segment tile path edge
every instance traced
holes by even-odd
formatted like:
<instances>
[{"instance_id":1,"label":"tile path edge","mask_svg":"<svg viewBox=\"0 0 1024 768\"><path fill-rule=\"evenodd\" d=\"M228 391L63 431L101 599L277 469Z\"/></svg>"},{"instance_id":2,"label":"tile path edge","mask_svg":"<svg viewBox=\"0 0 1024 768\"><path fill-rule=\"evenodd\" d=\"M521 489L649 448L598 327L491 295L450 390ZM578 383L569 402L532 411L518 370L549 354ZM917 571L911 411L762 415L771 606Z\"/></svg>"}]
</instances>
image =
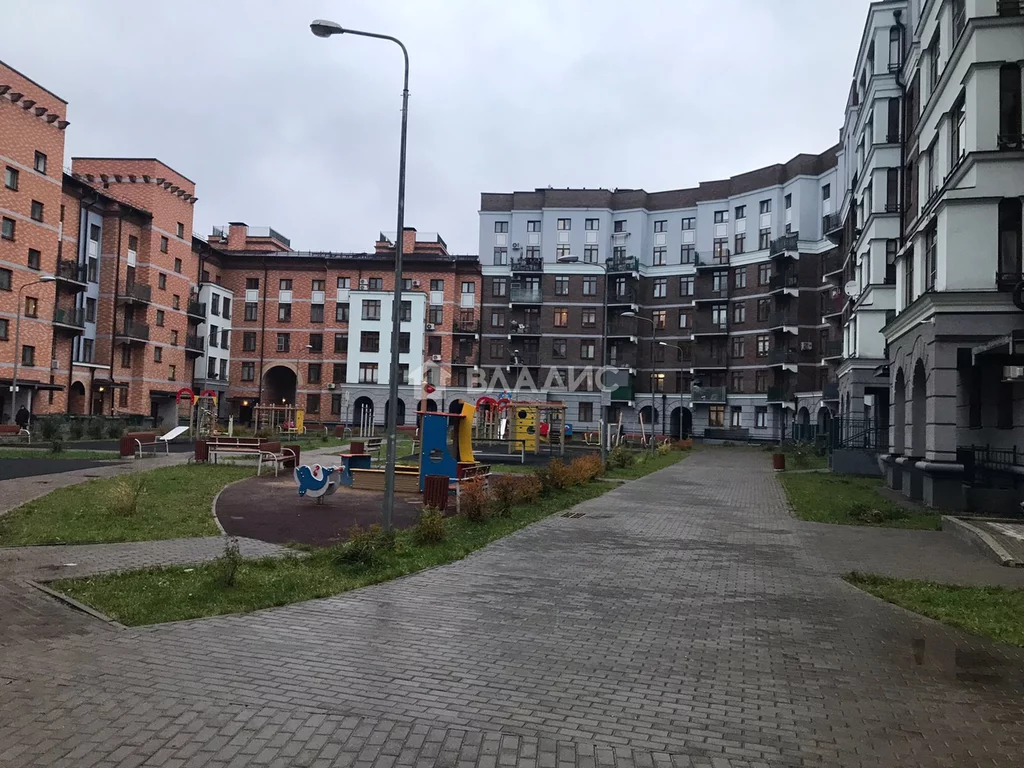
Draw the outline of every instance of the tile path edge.
<instances>
[{"instance_id":1,"label":"tile path edge","mask_svg":"<svg viewBox=\"0 0 1024 768\"><path fill-rule=\"evenodd\" d=\"M943 530L948 530L954 535L976 546L1005 567L1022 567L1024 564L1017 562L1009 553L993 536L977 527L961 519L944 514L941 518Z\"/></svg>"},{"instance_id":2,"label":"tile path edge","mask_svg":"<svg viewBox=\"0 0 1024 768\"><path fill-rule=\"evenodd\" d=\"M22 582L40 591L68 606L101 621L114 628L124 630L127 626L102 613L88 605L77 600L65 594L44 585L31 579L26 579Z\"/></svg>"}]
</instances>

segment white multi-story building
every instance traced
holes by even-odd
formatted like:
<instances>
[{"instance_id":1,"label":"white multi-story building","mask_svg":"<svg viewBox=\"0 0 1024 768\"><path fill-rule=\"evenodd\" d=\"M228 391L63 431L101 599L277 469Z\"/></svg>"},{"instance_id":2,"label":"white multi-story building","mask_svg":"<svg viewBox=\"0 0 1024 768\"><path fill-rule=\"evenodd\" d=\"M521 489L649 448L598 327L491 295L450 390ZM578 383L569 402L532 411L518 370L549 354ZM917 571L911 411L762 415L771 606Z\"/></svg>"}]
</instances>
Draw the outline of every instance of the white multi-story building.
<instances>
[{"instance_id":1,"label":"white multi-story building","mask_svg":"<svg viewBox=\"0 0 1024 768\"><path fill-rule=\"evenodd\" d=\"M201 392L210 391L217 393L219 414L227 413L226 393L228 388L231 356L232 314L234 307L234 298L230 289L205 279L200 285L198 295L189 302L187 313L203 318L197 329L197 336L186 339L186 351L201 350L202 354L196 358L193 380Z\"/></svg>"}]
</instances>

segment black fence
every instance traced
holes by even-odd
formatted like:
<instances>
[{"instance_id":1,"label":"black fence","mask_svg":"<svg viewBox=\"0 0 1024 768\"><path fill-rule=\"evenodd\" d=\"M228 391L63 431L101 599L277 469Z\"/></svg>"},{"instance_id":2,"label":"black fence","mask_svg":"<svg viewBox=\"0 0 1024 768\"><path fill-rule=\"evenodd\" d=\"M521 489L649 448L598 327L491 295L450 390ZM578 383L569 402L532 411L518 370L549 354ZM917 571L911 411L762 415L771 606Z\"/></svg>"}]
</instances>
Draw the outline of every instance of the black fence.
<instances>
[{"instance_id":1,"label":"black fence","mask_svg":"<svg viewBox=\"0 0 1024 768\"><path fill-rule=\"evenodd\" d=\"M833 419L830 424L829 443L830 450L837 449L883 451L888 450L888 442L887 429L879 425L876 419L867 419L863 417L840 416Z\"/></svg>"},{"instance_id":2,"label":"black fence","mask_svg":"<svg viewBox=\"0 0 1024 768\"><path fill-rule=\"evenodd\" d=\"M956 454L957 462L964 466L964 482L970 485L986 487L1007 485L1019 471L1014 468L1022 467L1021 473L1024 477L1024 453L1014 445L1008 449L999 449L988 446L971 446L958 447Z\"/></svg>"}]
</instances>

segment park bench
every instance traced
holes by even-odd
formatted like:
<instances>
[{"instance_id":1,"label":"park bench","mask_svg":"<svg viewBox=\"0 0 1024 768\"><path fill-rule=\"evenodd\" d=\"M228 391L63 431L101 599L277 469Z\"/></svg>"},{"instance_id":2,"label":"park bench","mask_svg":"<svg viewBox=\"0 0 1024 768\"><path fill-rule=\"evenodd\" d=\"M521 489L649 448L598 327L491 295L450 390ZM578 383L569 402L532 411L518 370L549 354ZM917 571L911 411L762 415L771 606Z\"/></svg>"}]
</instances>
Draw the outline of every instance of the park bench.
<instances>
[{"instance_id":1,"label":"park bench","mask_svg":"<svg viewBox=\"0 0 1024 768\"><path fill-rule=\"evenodd\" d=\"M20 442L23 438L26 442L31 443L31 434L28 429L22 428L17 425L0 425L0 441L9 441Z\"/></svg>"},{"instance_id":2,"label":"park bench","mask_svg":"<svg viewBox=\"0 0 1024 768\"><path fill-rule=\"evenodd\" d=\"M169 454L169 444L175 439L188 431L188 426L178 426L162 436L158 436L152 441L144 441L137 438L134 440L136 447L137 456L141 459L144 447L150 446L155 447L162 444L165 448L165 454ZM157 453L154 449L153 454Z\"/></svg>"},{"instance_id":3,"label":"park bench","mask_svg":"<svg viewBox=\"0 0 1024 768\"><path fill-rule=\"evenodd\" d=\"M274 467L276 476L283 464L296 458L293 450L289 448L282 448L281 443L268 441L264 438L244 437L214 436L206 442L209 459L213 463L217 463L217 457L223 455L252 456L257 459L257 474L261 474L263 462L271 463Z\"/></svg>"}]
</instances>

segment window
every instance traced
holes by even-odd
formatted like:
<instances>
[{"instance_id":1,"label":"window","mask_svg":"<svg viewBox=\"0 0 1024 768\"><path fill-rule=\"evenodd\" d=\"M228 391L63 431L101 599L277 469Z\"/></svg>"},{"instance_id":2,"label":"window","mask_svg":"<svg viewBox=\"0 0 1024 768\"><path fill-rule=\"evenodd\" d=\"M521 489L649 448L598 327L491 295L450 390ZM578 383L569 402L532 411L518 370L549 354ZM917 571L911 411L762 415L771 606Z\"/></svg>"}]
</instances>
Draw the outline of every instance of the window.
<instances>
[{"instance_id":1,"label":"window","mask_svg":"<svg viewBox=\"0 0 1024 768\"><path fill-rule=\"evenodd\" d=\"M962 94L954 104L951 114L950 128L951 154L952 164L954 165L965 155L966 135L965 98Z\"/></svg>"},{"instance_id":2,"label":"window","mask_svg":"<svg viewBox=\"0 0 1024 768\"><path fill-rule=\"evenodd\" d=\"M593 360L596 356L596 346L594 342L590 340L582 340L580 343L580 358L586 360Z\"/></svg>"},{"instance_id":3,"label":"window","mask_svg":"<svg viewBox=\"0 0 1024 768\"><path fill-rule=\"evenodd\" d=\"M744 391L743 382L744 377L742 372L732 372L730 379L730 393L741 393Z\"/></svg>"},{"instance_id":4,"label":"window","mask_svg":"<svg viewBox=\"0 0 1024 768\"><path fill-rule=\"evenodd\" d=\"M231 299L227 297L223 297L222 302L222 308L221 313L223 318L230 319L231 315ZM175 298L174 308L178 309L178 298L176 295Z\"/></svg>"},{"instance_id":5,"label":"window","mask_svg":"<svg viewBox=\"0 0 1024 768\"><path fill-rule=\"evenodd\" d=\"M211 325L209 328L209 347L217 347L219 339L219 330L217 326Z\"/></svg>"},{"instance_id":6,"label":"window","mask_svg":"<svg viewBox=\"0 0 1024 768\"><path fill-rule=\"evenodd\" d=\"M290 322L292 314L292 305L289 303L283 303L278 305L278 320L281 322Z\"/></svg>"},{"instance_id":7,"label":"window","mask_svg":"<svg viewBox=\"0 0 1024 768\"><path fill-rule=\"evenodd\" d=\"M569 310L565 308L558 308L553 310L553 323L554 327L568 327Z\"/></svg>"},{"instance_id":8,"label":"window","mask_svg":"<svg viewBox=\"0 0 1024 768\"><path fill-rule=\"evenodd\" d=\"M678 326L680 330L688 329L689 325L688 315L686 311L680 309L678 317Z\"/></svg>"},{"instance_id":9,"label":"window","mask_svg":"<svg viewBox=\"0 0 1024 768\"><path fill-rule=\"evenodd\" d=\"M755 414L754 427L758 429L767 429L767 407L761 406L757 406L755 409Z\"/></svg>"},{"instance_id":10,"label":"window","mask_svg":"<svg viewBox=\"0 0 1024 768\"><path fill-rule=\"evenodd\" d=\"M904 290L904 306L908 305L912 303L915 297L914 274L914 256L913 249L909 249L903 259L905 265L904 269L905 273Z\"/></svg>"},{"instance_id":11,"label":"window","mask_svg":"<svg viewBox=\"0 0 1024 768\"><path fill-rule=\"evenodd\" d=\"M492 297L504 297L508 295L508 278L492 278Z\"/></svg>"},{"instance_id":12,"label":"window","mask_svg":"<svg viewBox=\"0 0 1024 768\"><path fill-rule=\"evenodd\" d=\"M245 283L246 290L258 290L259 286L259 278L246 278Z\"/></svg>"},{"instance_id":13,"label":"window","mask_svg":"<svg viewBox=\"0 0 1024 768\"><path fill-rule=\"evenodd\" d=\"M681 221L681 229L684 231L690 231L695 229L695 217L684 217Z\"/></svg>"},{"instance_id":14,"label":"window","mask_svg":"<svg viewBox=\"0 0 1024 768\"><path fill-rule=\"evenodd\" d=\"M313 353L321 353L323 349L323 333L310 333L309 338L309 344Z\"/></svg>"},{"instance_id":15,"label":"window","mask_svg":"<svg viewBox=\"0 0 1024 768\"><path fill-rule=\"evenodd\" d=\"M346 290L350 289L351 281L350 277L338 277L336 281L336 288Z\"/></svg>"},{"instance_id":16,"label":"window","mask_svg":"<svg viewBox=\"0 0 1024 768\"><path fill-rule=\"evenodd\" d=\"M667 310L657 310L652 312L652 319L656 328L659 330L664 330L667 326Z\"/></svg>"},{"instance_id":17,"label":"window","mask_svg":"<svg viewBox=\"0 0 1024 768\"><path fill-rule=\"evenodd\" d=\"M667 220L659 220L654 222L654 233L663 233L667 231Z\"/></svg>"},{"instance_id":18,"label":"window","mask_svg":"<svg viewBox=\"0 0 1024 768\"><path fill-rule=\"evenodd\" d=\"M35 366L35 346L23 345L22 348L21 365L26 366Z\"/></svg>"},{"instance_id":19,"label":"window","mask_svg":"<svg viewBox=\"0 0 1024 768\"><path fill-rule=\"evenodd\" d=\"M901 49L902 45L901 36L901 29L897 26L890 27L889 40L888 62L890 72L898 69L901 63Z\"/></svg>"},{"instance_id":20,"label":"window","mask_svg":"<svg viewBox=\"0 0 1024 768\"><path fill-rule=\"evenodd\" d=\"M509 223L506 221L496 221L494 224L494 233L508 233L509 229Z\"/></svg>"},{"instance_id":21,"label":"window","mask_svg":"<svg viewBox=\"0 0 1024 768\"><path fill-rule=\"evenodd\" d=\"M184 238L184 224L181 222L177 222L177 238Z\"/></svg>"},{"instance_id":22,"label":"window","mask_svg":"<svg viewBox=\"0 0 1024 768\"><path fill-rule=\"evenodd\" d=\"M772 274L772 266L769 264L758 264L758 285L765 286L769 284Z\"/></svg>"},{"instance_id":23,"label":"window","mask_svg":"<svg viewBox=\"0 0 1024 768\"><path fill-rule=\"evenodd\" d=\"M938 29L928 47L928 65L929 87L929 95L935 92L940 73L939 69L940 49L940 34Z\"/></svg>"},{"instance_id":24,"label":"window","mask_svg":"<svg viewBox=\"0 0 1024 768\"><path fill-rule=\"evenodd\" d=\"M0 237L9 240L14 240L16 229L14 220L4 216L0 222Z\"/></svg>"},{"instance_id":25,"label":"window","mask_svg":"<svg viewBox=\"0 0 1024 768\"><path fill-rule=\"evenodd\" d=\"M556 359L564 359L566 356L566 351L567 343L565 338L556 338L552 340L552 357Z\"/></svg>"},{"instance_id":26,"label":"window","mask_svg":"<svg viewBox=\"0 0 1024 768\"><path fill-rule=\"evenodd\" d=\"M717 304L712 307L712 323L716 328L723 329L728 328L728 306L725 304Z\"/></svg>"},{"instance_id":27,"label":"window","mask_svg":"<svg viewBox=\"0 0 1024 768\"><path fill-rule=\"evenodd\" d=\"M789 211L792 207L792 194L786 194L784 197L784 208Z\"/></svg>"},{"instance_id":28,"label":"window","mask_svg":"<svg viewBox=\"0 0 1024 768\"><path fill-rule=\"evenodd\" d=\"M349 323L349 303L338 303L336 306L336 314L335 312L336 322L343 323Z\"/></svg>"},{"instance_id":29,"label":"window","mask_svg":"<svg viewBox=\"0 0 1024 768\"><path fill-rule=\"evenodd\" d=\"M733 428L739 428L742 424L742 407L738 406L732 406L730 409L730 426Z\"/></svg>"},{"instance_id":30,"label":"window","mask_svg":"<svg viewBox=\"0 0 1024 768\"><path fill-rule=\"evenodd\" d=\"M182 273L182 260L179 258L174 258L174 271L179 274Z\"/></svg>"},{"instance_id":31,"label":"window","mask_svg":"<svg viewBox=\"0 0 1024 768\"><path fill-rule=\"evenodd\" d=\"M277 333L277 341L276 348L278 352L286 352L290 351L290 334L286 333Z\"/></svg>"},{"instance_id":32,"label":"window","mask_svg":"<svg viewBox=\"0 0 1024 768\"><path fill-rule=\"evenodd\" d=\"M444 320L444 310L443 306L431 306L428 311L428 322L437 325L443 324Z\"/></svg>"},{"instance_id":33,"label":"window","mask_svg":"<svg viewBox=\"0 0 1024 768\"><path fill-rule=\"evenodd\" d=\"M569 295L569 276L555 276L555 295Z\"/></svg>"},{"instance_id":34,"label":"window","mask_svg":"<svg viewBox=\"0 0 1024 768\"><path fill-rule=\"evenodd\" d=\"M305 411L308 413L313 413L317 414L320 412L321 404L321 395L318 393L308 393L306 396L306 400Z\"/></svg>"},{"instance_id":35,"label":"window","mask_svg":"<svg viewBox=\"0 0 1024 768\"><path fill-rule=\"evenodd\" d=\"M999 134L1004 138L999 144L999 148L1009 148L1015 145L1019 147L1020 138L1022 131L1022 109L1021 68L1020 64L1006 64L1000 67L999 84L1000 99L999 104Z\"/></svg>"},{"instance_id":36,"label":"window","mask_svg":"<svg viewBox=\"0 0 1024 768\"><path fill-rule=\"evenodd\" d=\"M0 340L8 341L9 335L9 320L5 318L0 318Z\"/></svg>"},{"instance_id":37,"label":"window","mask_svg":"<svg viewBox=\"0 0 1024 768\"><path fill-rule=\"evenodd\" d=\"M307 370L307 381L311 384L317 384L321 382L322 372L322 363L309 363Z\"/></svg>"},{"instance_id":38,"label":"window","mask_svg":"<svg viewBox=\"0 0 1024 768\"><path fill-rule=\"evenodd\" d=\"M255 302L246 302L244 305L244 321L256 321L258 318L258 304Z\"/></svg>"},{"instance_id":39,"label":"window","mask_svg":"<svg viewBox=\"0 0 1024 768\"><path fill-rule=\"evenodd\" d=\"M310 323L324 323L324 304L312 304L310 307Z\"/></svg>"},{"instance_id":40,"label":"window","mask_svg":"<svg viewBox=\"0 0 1024 768\"><path fill-rule=\"evenodd\" d=\"M25 305L24 312L26 317L33 318L38 317L38 301L37 297L25 296Z\"/></svg>"},{"instance_id":41,"label":"window","mask_svg":"<svg viewBox=\"0 0 1024 768\"><path fill-rule=\"evenodd\" d=\"M714 211L714 223L718 224L727 223L729 220L729 211L727 210Z\"/></svg>"},{"instance_id":42,"label":"window","mask_svg":"<svg viewBox=\"0 0 1024 768\"><path fill-rule=\"evenodd\" d=\"M256 332L243 332L243 337L242 350L246 352L252 352L256 351Z\"/></svg>"},{"instance_id":43,"label":"window","mask_svg":"<svg viewBox=\"0 0 1024 768\"><path fill-rule=\"evenodd\" d=\"M528 246L526 250L526 257L527 261L536 262L541 260L540 248L536 246Z\"/></svg>"},{"instance_id":44,"label":"window","mask_svg":"<svg viewBox=\"0 0 1024 768\"><path fill-rule=\"evenodd\" d=\"M362 331L360 337L360 351L363 352L375 353L380 351L380 333L375 331Z\"/></svg>"},{"instance_id":45,"label":"window","mask_svg":"<svg viewBox=\"0 0 1024 768\"><path fill-rule=\"evenodd\" d=\"M613 224L613 233L624 233L626 230L626 220L615 220Z\"/></svg>"},{"instance_id":46,"label":"window","mask_svg":"<svg viewBox=\"0 0 1024 768\"><path fill-rule=\"evenodd\" d=\"M16 190L18 189L19 171L9 166L8 165L5 169L4 179L5 185L8 189Z\"/></svg>"},{"instance_id":47,"label":"window","mask_svg":"<svg viewBox=\"0 0 1024 768\"><path fill-rule=\"evenodd\" d=\"M492 359L504 359L505 353L505 346L503 341L491 341L489 345L489 354Z\"/></svg>"},{"instance_id":48,"label":"window","mask_svg":"<svg viewBox=\"0 0 1024 768\"><path fill-rule=\"evenodd\" d=\"M164 253L168 253L169 243L168 239L165 235L160 237L159 246L160 252Z\"/></svg>"},{"instance_id":49,"label":"window","mask_svg":"<svg viewBox=\"0 0 1024 768\"><path fill-rule=\"evenodd\" d=\"M508 265L508 249L504 247L495 247L493 253L493 265Z\"/></svg>"},{"instance_id":50,"label":"window","mask_svg":"<svg viewBox=\"0 0 1024 768\"><path fill-rule=\"evenodd\" d=\"M652 264L656 266L666 265L667 246L658 246L653 249L653 259Z\"/></svg>"},{"instance_id":51,"label":"window","mask_svg":"<svg viewBox=\"0 0 1024 768\"><path fill-rule=\"evenodd\" d=\"M500 311L491 311L490 324L492 328L500 328L505 326L505 313Z\"/></svg>"},{"instance_id":52,"label":"window","mask_svg":"<svg viewBox=\"0 0 1024 768\"><path fill-rule=\"evenodd\" d=\"M379 320L381 316L381 300L362 300L362 320Z\"/></svg>"},{"instance_id":53,"label":"window","mask_svg":"<svg viewBox=\"0 0 1024 768\"><path fill-rule=\"evenodd\" d=\"M582 295L587 296L596 296L597 292L597 278L593 276L583 277L582 286Z\"/></svg>"},{"instance_id":54,"label":"window","mask_svg":"<svg viewBox=\"0 0 1024 768\"><path fill-rule=\"evenodd\" d=\"M770 336L766 334L762 334L756 336L756 353L757 357L765 357L769 354Z\"/></svg>"},{"instance_id":55,"label":"window","mask_svg":"<svg viewBox=\"0 0 1024 768\"><path fill-rule=\"evenodd\" d=\"M27 265L30 269L39 270L41 261L41 253L38 249L28 249L27 261Z\"/></svg>"},{"instance_id":56,"label":"window","mask_svg":"<svg viewBox=\"0 0 1024 768\"><path fill-rule=\"evenodd\" d=\"M714 257L719 259L723 257L727 257L729 254L727 246L727 238L715 238L713 241L713 251Z\"/></svg>"},{"instance_id":57,"label":"window","mask_svg":"<svg viewBox=\"0 0 1024 768\"><path fill-rule=\"evenodd\" d=\"M593 218L585 219L585 230L590 231L595 231L599 230L599 219Z\"/></svg>"},{"instance_id":58,"label":"window","mask_svg":"<svg viewBox=\"0 0 1024 768\"><path fill-rule=\"evenodd\" d=\"M667 297L667 288L668 278L658 278L653 281L653 298L663 298Z\"/></svg>"},{"instance_id":59,"label":"window","mask_svg":"<svg viewBox=\"0 0 1024 768\"><path fill-rule=\"evenodd\" d=\"M725 415L725 406L721 405L711 405L709 408L709 426L714 427L724 427Z\"/></svg>"},{"instance_id":60,"label":"window","mask_svg":"<svg viewBox=\"0 0 1024 768\"><path fill-rule=\"evenodd\" d=\"M695 245L682 245L680 252L680 264L692 264L695 260Z\"/></svg>"},{"instance_id":61,"label":"window","mask_svg":"<svg viewBox=\"0 0 1024 768\"><path fill-rule=\"evenodd\" d=\"M291 279L281 279L279 282L279 291L291 291L292 289L293 283Z\"/></svg>"},{"instance_id":62,"label":"window","mask_svg":"<svg viewBox=\"0 0 1024 768\"><path fill-rule=\"evenodd\" d=\"M583 259L584 263L596 263L599 258L599 247L594 245L589 245L584 247L584 257Z\"/></svg>"},{"instance_id":63,"label":"window","mask_svg":"<svg viewBox=\"0 0 1024 768\"><path fill-rule=\"evenodd\" d=\"M768 380L766 371L755 371L755 392L760 393L765 393L768 388Z\"/></svg>"},{"instance_id":64,"label":"window","mask_svg":"<svg viewBox=\"0 0 1024 768\"><path fill-rule=\"evenodd\" d=\"M541 220L528 220L527 223L527 232L531 232L538 233L541 231Z\"/></svg>"},{"instance_id":65,"label":"window","mask_svg":"<svg viewBox=\"0 0 1024 768\"><path fill-rule=\"evenodd\" d=\"M86 298L86 310L85 317L88 322L95 322L96 318L97 300L93 298Z\"/></svg>"},{"instance_id":66,"label":"window","mask_svg":"<svg viewBox=\"0 0 1024 768\"><path fill-rule=\"evenodd\" d=\"M596 327L596 310L594 309L584 308L581 313L581 327L588 328Z\"/></svg>"},{"instance_id":67,"label":"window","mask_svg":"<svg viewBox=\"0 0 1024 768\"><path fill-rule=\"evenodd\" d=\"M566 259L571 256L571 249L569 245L558 245L556 248L556 260Z\"/></svg>"},{"instance_id":68,"label":"window","mask_svg":"<svg viewBox=\"0 0 1024 768\"><path fill-rule=\"evenodd\" d=\"M412 318L412 305L411 301L406 301L402 300L400 304L400 322L411 322Z\"/></svg>"},{"instance_id":69,"label":"window","mask_svg":"<svg viewBox=\"0 0 1024 768\"><path fill-rule=\"evenodd\" d=\"M580 402L578 405L578 420L582 422L589 422L593 421L593 403L589 402Z\"/></svg>"},{"instance_id":70,"label":"window","mask_svg":"<svg viewBox=\"0 0 1024 768\"><path fill-rule=\"evenodd\" d=\"M372 277L368 279L368 290L378 291L383 290L383 279L380 277Z\"/></svg>"},{"instance_id":71,"label":"window","mask_svg":"<svg viewBox=\"0 0 1024 768\"><path fill-rule=\"evenodd\" d=\"M34 170L45 175L47 172L47 157L43 152L36 151L34 155Z\"/></svg>"},{"instance_id":72,"label":"window","mask_svg":"<svg viewBox=\"0 0 1024 768\"><path fill-rule=\"evenodd\" d=\"M154 347L154 362L162 362L162 347Z\"/></svg>"},{"instance_id":73,"label":"window","mask_svg":"<svg viewBox=\"0 0 1024 768\"><path fill-rule=\"evenodd\" d=\"M937 274L937 228L934 224L925 231L925 291L934 290Z\"/></svg>"},{"instance_id":74,"label":"window","mask_svg":"<svg viewBox=\"0 0 1024 768\"><path fill-rule=\"evenodd\" d=\"M411 336L409 332L401 332L399 335L399 350L400 354L407 354L410 352Z\"/></svg>"},{"instance_id":75,"label":"window","mask_svg":"<svg viewBox=\"0 0 1024 768\"><path fill-rule=\"evenodd\" d=\"M734 253L737 255L741 254L745 252L745 233L741 233L734 236Z\"/></svg>"},{"instance_id":76,"label":"window","mask_svg":"<svg viewBox=\"0 0 1024 768\"><path fill-rule=\"evenodd\" d=\"M731 338L731 358L738 359L745 357L745 340L743 336Z\"/></svg>"},{"instance_id":77,"label":"window","mask_svg":"<svg viewBox=\"0 0 1024 768\"><path fill-rule=\"evenodd\" d=\"M770 228L763 228L759 230L758 245L759 250L764 250L770 248L771 232Z\"/></svg>"},{"instance_id":78,"label":"window","mask_svg":"<svg viewBox=\"0 0 1024 768\"><path fill-rule=\"evenodd\" d=\"M568 218L557 218L557 224L556 229L562 231L569 231L571 228L571 220Z\"/></svg>"},{"instance_id":79,"label":"window","mask_svg":"<svg viewBox=\"0 0 1024 768\"><path fill-rule=\"evenodd\" d=\"M771 311L771 299L759 299L757 303L757 318L758 322L764 322L769 319Z\"/></svg>"},{"instance_id":80,"label":"window","mask_svg":"<svg viewBox=\"0 0 1024 768\"><path fill-rule=\"evenodd\" d=\"M340 354L344 354L347 352L348 342L348 333L334 333L334 352Z\"/></svg>"},{"instance_id":81,"label":"window","mask_svg":"<svg viewBox=\"0 0 1024 768\"><path fill-rule=\"evenodd\" d=\"M679 297L691 297L694 293L694 276L683 276L679 278Z\"/></svg>"},{"instance_id":82,"label":"window","mask_svg":"<svg viewBox=\"0 0 1024 768\"><path fill-rule=\"evenodd\" d=\"M253 381L255 377L255 362L242 362L241 367L241 381Z\"/></svg>"},{"instance_id":83,"label":"window","mask_svg":"<svg viewBox=\"0 0 1024 768\"><path fill-rule=\"evenodd\" d=\"M759 202L759 210L761 214L765 214L770 213L772 208L771 203L771 199L766 199Z\"/></svg>"},{"instance_id":84,"label":"window","mask_svg":"<svg viewBox=\"0 0 1024 768\"><path fill-rule=\"evenodd\" d=\"M430 279L430 291L444 291L444 279Z\"/></svg>"},{"instance_id":85,"label":"window","mask_svg":"<svg viewBox=\"0 0 1024 768\"><path fill-rule=\"evenodd\" d=\"M346 363L332 363L332 381L336 383L340 383L344 382L346 375Z\"/></svg>"},{"instance_id":86,"label":"window","mask_svg":"<svg viewBox=\"0 0 1024 768\"><path fill-rule=\"evenodd\" d=\"M734 216L736 220L743 219L746 217L745 205L735 206Z\"/></svg>"},{"instance_id":87,"label":"window","mask_svg":"<svg viewBox=\"0 0 1024 768\"><path fill-rule=\"evenodd\" d=\"M360 363L359 372L359 383L378 383L378 363Z\"/></svg>"},{"instance_id":88,"label":"window","mask_svg":"<svg viewBox=\"0 0 1024 768\"><path fill-rule=\"evenodd\" d=\"M746 316L745 309L745 304L741 302L738 302L733 304L732 322L735 324L741 324L745 323Z\"/></svg>"},{"instance_id":89,"label":"window","mask_svg":"<svg viewBox=\"0 0 1024 768\"><path fill-rule=\"evenodd\" d=\"M746 268L742 267L734 270L734 288L747 288L747 272Z\"/></svg>"},{"instance_id":90,"label":"window","mask_svg":"<svg viewBox=\"0 0 1024 768\"><path fill-rule=\"evenodd\" d=\"M121 350L121 368L131 368L131 347L128 345L122 345Z\"/></svg>"}]
</instances>

